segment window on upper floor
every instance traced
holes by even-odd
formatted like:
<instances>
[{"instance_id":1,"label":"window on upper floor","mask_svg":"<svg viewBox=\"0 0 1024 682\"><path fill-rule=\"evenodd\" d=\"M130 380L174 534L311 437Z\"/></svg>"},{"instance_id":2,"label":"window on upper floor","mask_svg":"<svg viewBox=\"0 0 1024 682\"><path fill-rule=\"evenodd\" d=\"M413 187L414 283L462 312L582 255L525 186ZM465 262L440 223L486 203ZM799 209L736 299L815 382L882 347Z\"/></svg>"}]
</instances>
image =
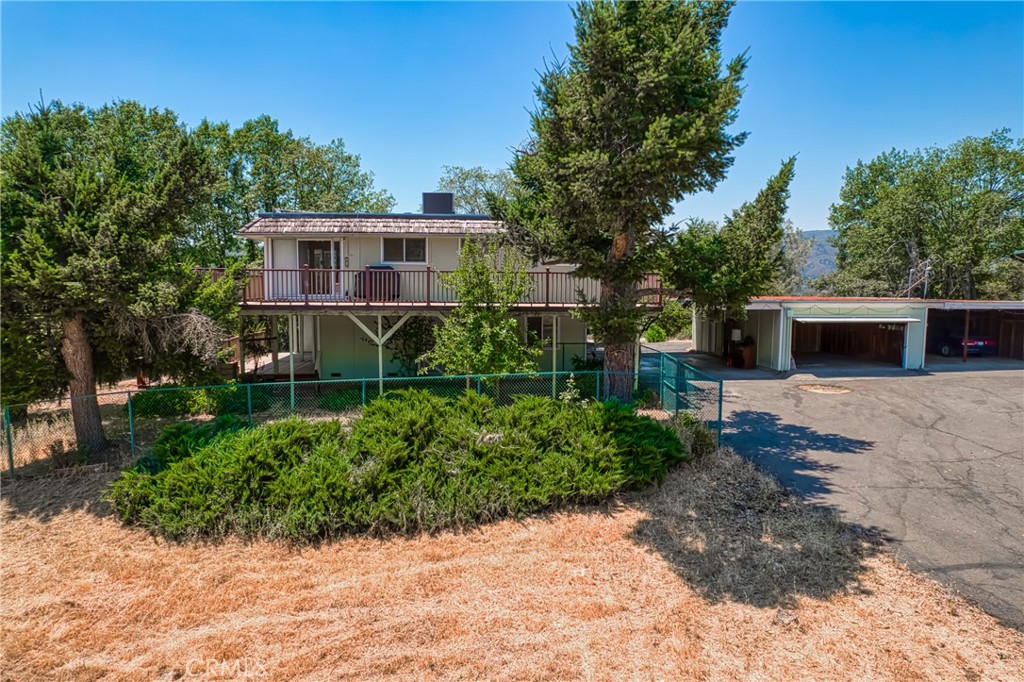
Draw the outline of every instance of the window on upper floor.
<instances>
[{"instance_id":1,"label":"window on upper floor","mask_svg":"<svg viewBox=\"0 0 1024 682\"><path fill-rule=\"evenodd\" d=\"M425 263L427 259L426 238L383 238L382 257L383 262L406 263Z\"/></svg>"}]
</instances>

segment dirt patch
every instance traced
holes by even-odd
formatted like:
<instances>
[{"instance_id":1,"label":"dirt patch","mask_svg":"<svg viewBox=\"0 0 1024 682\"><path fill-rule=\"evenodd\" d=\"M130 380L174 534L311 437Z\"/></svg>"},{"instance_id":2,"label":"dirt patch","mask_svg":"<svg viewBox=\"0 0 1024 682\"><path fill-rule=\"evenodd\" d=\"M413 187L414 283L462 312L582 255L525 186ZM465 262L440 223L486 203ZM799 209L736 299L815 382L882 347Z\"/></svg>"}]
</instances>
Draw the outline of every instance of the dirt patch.
<instances>
[{"instance_id":1,"label":"dirt patch","mask_svg":"<svg viewBox=\"0 0 1024 682\"><path fill-rule=\"evenodd\" d=\"M494 524L470 533L387 540L350 539L309 549L273 544L170 545L119 525L96 500L111 474L15 482L3 491L0 624L3 646L3 679L138 680L167 679L408 679L937 680L1017 680L1024 661L1023 636L897 563L861 533L845 528L825 511L803 515L792 499L740 459L724 453L674 471L659 490L629 495L605 506ZM822 556L846 558L821 566Z\"/></svg>"},{"instance_id":2,"label":"dirt patch","mask_svg":"<svg viewBox=\"0 0 1024 682\"><path fill-rule=\"evenodd\" d=\"M802 384L797 387L803 391L820 394L830 394L830 395L851 393L851 389L844 387L832 385L818 384Z\"/></svg>"}]
</instances>

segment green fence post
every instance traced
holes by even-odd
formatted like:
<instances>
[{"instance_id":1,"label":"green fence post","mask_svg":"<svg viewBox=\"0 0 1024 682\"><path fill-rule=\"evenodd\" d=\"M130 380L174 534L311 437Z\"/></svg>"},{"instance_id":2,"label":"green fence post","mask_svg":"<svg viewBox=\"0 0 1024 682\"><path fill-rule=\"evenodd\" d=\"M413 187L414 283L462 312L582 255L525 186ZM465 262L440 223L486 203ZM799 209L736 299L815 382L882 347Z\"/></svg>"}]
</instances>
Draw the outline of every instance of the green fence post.
<instances>
[{"instance_id":1,"label":"green fence post","mask_svg":"<svg viewBox=\"0 0 1024 682\"><path fill-rule=\"evenodd\" d=\"M723 426L723 380L719 379L718 382L718 416L717 435L718 445L721 446Z\"/></svg>"},{"instance_id":2,"label":"green fence post","mask_svg":"<svg viewBox=\"0 0 1024 682\"><path fill-rule=\"evenodd\" d=\"M596 382L596 395L595 397L596 401L600 402L601 398L602 374L601 370L595 370Z\"/></svg>"},{"instance_id":3,"label":"green fence post","mask_svg":"<svg viewBox=\"0 0 1024 682\"><path fill-rule=\"evenodd\" d=\"M365 377L361 379L362 389L362 406L366 407L365 406L367 402L367 385Z\"/></svg>"},{"instance_id":4,"label":"green fence post","mask_svg":"<svg viewBox=\"0 0 1024 682\"><path fill-rule=\"evenodd\" d=\"M292 412L296 411L295 410L295 382L293 379L290 383L290 407Z\"/></svg>"},{"instance_id":5,"label":"green fence post","mask_svg":"<svg viewBox=\"0 0 1024 682\"><path fill-rule=\"evenodd\" d=\"M482 381L481 376L477 375L477 391L478 395L482 395Z\"/></svg>"},{"instance_id":6,"label":"green fence post","mask_svg":"<svg viewBox=\"0 0 1024 682\"><path fill-rule=\"evenodd\" d=\"M4 406L3 413L4 429L7 448L8 469L8 473L12 478L14 475L13 442L12 435L10 411L9 406Z\"/></svg>"},{"instance_id":7,"label":"green fence post","mask_svg":"<svg viewBox=\"0 0 1024 682\"><path fill-rule=\"evenodd\" d=\"M132 394L130 390L127 393L127 406L130 436L130 449L132 457L134 457L136 449L135 444L135 436L132 401Z\"/></svg>"},{"instance_id":8,"label":"green fence post","mask_svg":"<svg viewBox=\"0 0 1024 682\"><path fill-rule=\"evenodd\" d=\"M666 353L659 353L659 383L658 394L663 407L666 405L666 395L667 393L665 383L665 363Z\"/></svg>"},{"instance_id":9,"label":"green fence post","mask_svg":"<svg viewBox=\"0 0 1024 682\"><path fill-rule=\"evenodd\" d=\"M252 425L253 423L253 415L252 392L252 384L246 383L247 393L247 408L249 424Z\"/></svg>"}]
</instances>

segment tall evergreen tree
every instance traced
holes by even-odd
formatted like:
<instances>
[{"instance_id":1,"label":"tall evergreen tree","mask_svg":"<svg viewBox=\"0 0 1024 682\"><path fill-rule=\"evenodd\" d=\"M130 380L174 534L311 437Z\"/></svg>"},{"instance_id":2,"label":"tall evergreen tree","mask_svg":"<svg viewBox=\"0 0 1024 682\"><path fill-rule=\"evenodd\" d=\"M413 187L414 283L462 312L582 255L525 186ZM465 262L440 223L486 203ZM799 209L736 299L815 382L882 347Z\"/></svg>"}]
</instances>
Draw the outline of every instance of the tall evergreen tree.
<instances>
[{"instance_id":1,"label":"tall evergreen tree","mask_svg":"<svg viewBox=\"0 0 1024 682\"><path fill-rule=\"evenodd\" d=\"M513 165L520 189L502 211L514 237L539 256L546 255L579 264L579 273L601 281L600 303L583 316L597 339L604 344L608 394L628 398L631 392L635 342L646 313L639 304L643 275L655 268L663 242L659 227L673 211L673 203L690 194L715 188L733 161L731 154L746 136L726 131L736 118L746 59L741 55L724 64L720 40L733 4L657 0L637 2L596 1L580 3L575 9L575 44L569 46L568 59L545 70L536 89L537 108L532 117L532 140L516 155Z\"/></svg>"},{"instance_id":2,"label":"tall evergreen tree","mask_svg":"<svg viewBox=\"0 0 1024 682\"><path fill-rule=\"evenodd\" d=\"M789 158L754 199L734 210L720 225L706 220L692 221L688 228L678 233L664 252L661 270L665 282L678 296L690 299L701 313L710 317L732 316L744 318L747 304L752 296L776 294L781 274L787 270L785 247L787 202L790 195L790 185L794 174L795 158Z\"/></svg>"},{"instance_id":3,"label":"tall evergreen tree","mask_svg":"<svg viewBox=\"0 0 1024 682\"><path fill-rule=\"evenodd\" d=\"M53 393L69 389L78 447L84 451L99 451L106 443L95 395L98 381L112 381L134 372L140 356L209 356L218 339L213 321L188 303L207 295L188 267L179 267L171 255L187 229L187 216L209 199L212 171L203 150L170 110L148 109L133 101L120 101L94 110L57 101L4 119L0 141L0 183L2 258L4 400L54 397ZM221 286L221 301L233 297L228 278Z\"/></svg>"}]
</instances>

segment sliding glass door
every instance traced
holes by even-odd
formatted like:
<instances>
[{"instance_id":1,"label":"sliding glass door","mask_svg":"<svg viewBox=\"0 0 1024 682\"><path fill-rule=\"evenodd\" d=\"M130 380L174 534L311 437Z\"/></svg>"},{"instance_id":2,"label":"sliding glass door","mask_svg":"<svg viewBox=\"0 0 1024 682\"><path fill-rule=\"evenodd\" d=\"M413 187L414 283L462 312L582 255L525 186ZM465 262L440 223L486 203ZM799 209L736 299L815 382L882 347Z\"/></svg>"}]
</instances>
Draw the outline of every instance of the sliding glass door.
<instances>
[{"instance_id":1,"label":"sliding glass door","mask_svg":"<svg viewBox=\"0 0 1024 682\"><path fill-rule=\"evenodd\" d=\"M340 275L339 270L343 261L343 242L339 240L298 240L298 260L300 268L309 267L310 273L303 285L304 293L323 296L340 293Z\"/></svg>"}]
</instances>

